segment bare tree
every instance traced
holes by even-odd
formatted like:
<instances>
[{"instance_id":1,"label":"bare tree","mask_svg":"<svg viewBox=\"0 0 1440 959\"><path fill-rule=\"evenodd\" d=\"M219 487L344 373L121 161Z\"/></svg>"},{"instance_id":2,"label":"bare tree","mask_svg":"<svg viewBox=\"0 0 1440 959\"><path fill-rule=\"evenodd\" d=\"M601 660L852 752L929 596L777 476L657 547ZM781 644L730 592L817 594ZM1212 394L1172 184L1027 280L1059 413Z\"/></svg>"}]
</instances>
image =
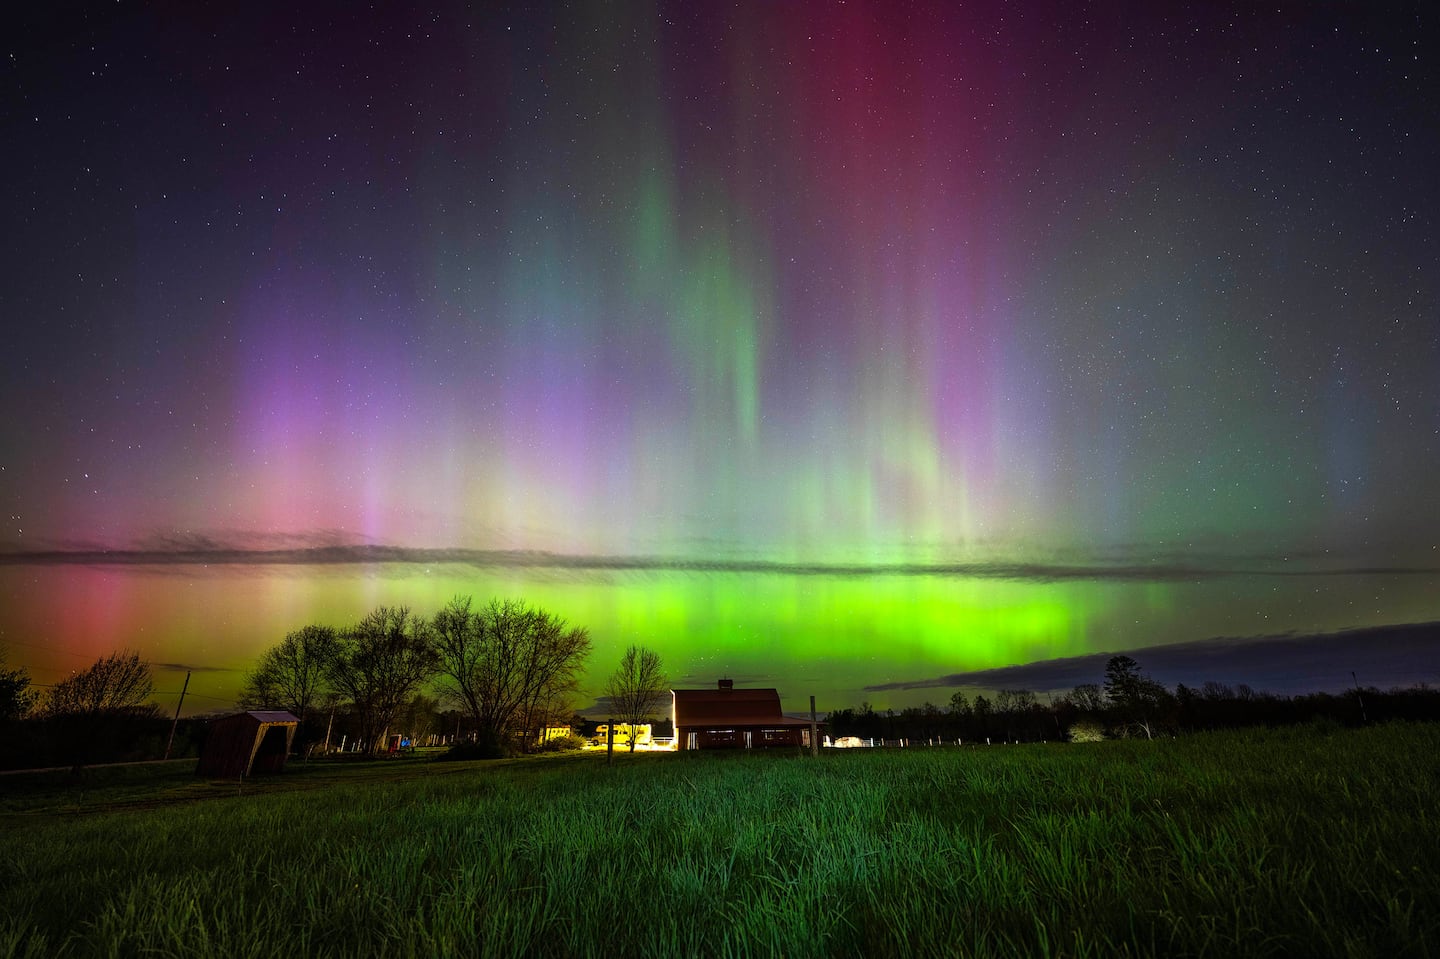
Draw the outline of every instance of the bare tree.
<instances>
[{"instance_id":1,"label":"bare tree","mask_svg":"<svg viewBox=\"0 0 1440 959\"><path fill-rule=\"evenodd\" d=\"M486 650L479 615L472 607L472 598L457 596L435 614L431 622L433 642L439 661L439 670L444 678L437 684L443 696L465 711L478 724L481 718L483 693L482 675Z\"/></svg>"},{"instance_id":2,"label":"bare tree","mask_svg":"<svg viewBox=\"0 0 1440 959\"><path fill-rule=\"evenodd\" d=\"M44 706L44 712L51 717L70 716L96 717L109 714L123 714L138 715L155 709L144 705L154 691L149 664L141 660L137 652L118 651L100 659L90 667L63 680L52 688Z\"/></svg>"},{"instance_id":3,"label":"bare tree","mask_svg":"<svg viewBox=\"0 0 1440 959\"><path fill-rule=\"evenodd\" d=\"M327 676L334 689L353 702L359 722L361 739L370 755L376 752L381 734L387 730L396 712L436 671L438 657L432 644L430 626L424 619L411 615L407 607L379 607L354 626L342 632L337 638L336 655L330 660Z\"/></svg>"},{"instance_id":4,"label":"bare tree","mask_svg":"<svg viewBox=\"0 0 1440 959\"><path fill-rule=\"evenodd\" d=\"M586 629L569 626L564 619L515 599L495 600L477 610L469 597L457 597L435 615L432 626L443 679L440 690L469 713L483 740L499 748L510 738L518 737L525 748L537 726L556 716L568 716L581 671L592 646Z\"/></svg>"},{"instance_id":5,"label":"bare tree","mask_svg":"<svg viewBox=\"0 0 1440 959\"><path fill-rule=\"evenodd\" d=\"M1002 721L1006 740L1017 740L1034 735L1033 714L1037 707L1036 697L1031 691L1022 689L1006 689L997 691L996 709Z\"/></svg>"},{"instance_id":6,"label":"bare tree","mask_svg":"<svg viewBox=\"0 0 1440 959\"><path fill-rule=\"evenodd\" d=\"M97 756L115 755L127 745L133 746L137 730L158 712L156 705L148 702L153 692L153 684L149 665L136 652L118 651L98 660L89 667L63 680L50 689L39 713L54 732L59 750L77 769Z\"/></svg>"},{"instance_id":7,"label":"bare tree","mask_svg":"<svg viewBox=\"0 0 1440 959\"><path fill-rule=\"evenodd\" d=\"M297 717L303 724L312 705L328 692L327 674L339 648L338 634L331 626L309 625L286 635L281 642L264 653L256 667L246 678L238 701L246 708L275 708L287 710Z\"/></svg>"},{"instance_id":8,"label":"bare tree","mask_svg":"<svg viewBox=\"0 0 1440 959\"><path fill-rule=\"evenodd\" d=\"M1081 684L1074 687L1070 698L1078 710L1085 713L1100 713L1104 708L1105 703L1100 685L1093 684Z\"/></svg>"},{"instance_id":9,"label":"bare tree","mask_svg":"<svg viewBox=\"0 0 1440 959\"><path fill-rule=\"evenodd\" d=\"M437 699L417 693L399 708L393 720L395 729L410 739L412 744L417 744L426 736L439 730L442 720Z\"/></svg>"},{"instance_id":10,"label":"bare tree","mask_svg":"<svg viewBox=\"0 0 1440 959\"><path fill-rule=\"evenodd\" d=\"M1036 698L1031 691L1022 689L1016 690L998 690L996 706L997 710L1002 713L1019 713L1028 711L1036 705Z\"/></svg>"},{"instance_id":11,"label":"bare tree","mask_svg":"<svg viewBox=\"0 0 1440 959\"><path fill-rule=\"evenodd\" d=\"M669 682L664 672L660 655L655 651L633 645L628 648L615 672L606 683L605 691L619 719L631 725L630 752L634 751L636 737L633 733L634 728L650 717L664 701L664 694Z\"/></svg>"},{"instance_id":12,"label":"bare tree","mask_svg":"<svg viewBox=\"0 0 1440 959\"><path fill-rule=\"evenodd\" d=\"M522 691L520 699L519 722L523 745L528 749L531 737L543 726L570 715L572 711L572 700L579 687L579 678L592 647L587 630L579 627L569 627L564 619L536 610L531 625L531 652L526 656L527 664L522 673Z\"/></svg>"},{"instance_id":13,"label":"bare tree","mask_svg":"<svg viewBox=\"0 0 1440 959\"><path fill-rule=\"evenodd\" d=\"M971 709L971 725L974 736L984 736L988 739L992 731L994 711L991 701L983 695L977 694L973 701Z\"/></svg>"},{"instance_id":14,"label":"bare tree","mask_svg":"<svg viewBox=\"0 0 1440 959\"><path fill-rule=\"evenodd\" d=\"M1234 689L1228 685L1211 680L1202 683L1200 695L1211 701L1219 701L1232 700L1236 698Z\"/></svg>"}]
</instances>

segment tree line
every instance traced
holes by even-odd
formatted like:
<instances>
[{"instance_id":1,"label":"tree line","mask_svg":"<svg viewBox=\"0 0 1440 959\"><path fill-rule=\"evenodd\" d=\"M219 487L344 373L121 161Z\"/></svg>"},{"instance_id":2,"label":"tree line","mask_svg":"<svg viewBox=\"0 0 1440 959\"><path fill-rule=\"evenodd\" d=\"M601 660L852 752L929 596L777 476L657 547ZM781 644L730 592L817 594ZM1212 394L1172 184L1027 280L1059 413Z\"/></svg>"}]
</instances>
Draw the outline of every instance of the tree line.
<instances>
[{"instance_id":1,"label":"tree line","mask_svg":"<svg viewBox=\"0 0 1440 959\"><path fill-rule=\"evenodd\" d=\"M480 607L469 597L456 597L431 617L422 617L401 606L380 606L346 629L311 624L286 635L277 645L265 651L244 682L238 702L247 709L285 709L305 723L317 707L345 703L354 715L360 748L371 755L378 751L402 708L428 686L466 719L481 752L531 748L534 734L546 724L567 722L592 645L587 630L543 609L515 599L494 599Z\"/></svg>"},{"instance_id":2,"label":"tree line","mask_svg":"<svg viewBox=\"0 0 1440 959\"><path fill-rule=\"evenodd\" d=\"M1318 721L1350 725L1391 719L1440 720L1440 692L1423 685L1407 689L1358 688L1342 694L1320 693L1286 696L1211 681L1195 687L1180 683L1172 690L1143 673L1138 663L1129 656L1114 656L1107 663L1101 682L1076 685L1068 694L1041 697L1026 689L998 690L993 697L956 691L944 706L931 703L899 710L875 711L869 704L832 711L828 718L831 738L854 736L866 740L924 742L996 742L1083 741L1140 736L1176 735L1186 732L1263 725L1284 725Z\"/></svg>"},{"instance_id":3,"label":"tree line","mask_svg":"<svg viewBox=\"0 0 1440 959\"><path fill-rule=\"evenodd\" d=\"M285 709L302 721L301 744L320 739L316 714L340 719L351 742L370 755L382 748L387 731L465 733L473 757L535 748L535 734L546 725L575 725L572 702L592 646L587 632L544 610L510 598L476 606L470 597L457 597L430 618L414 614L406 607L380 606L349 627L304 625L265 651L245 677L238 704L247 709ZM1001 689L991 697L955 692L947 703L876 712L868 703L828 714L830 736L918 742L1024 742L1166 735L1199 730L1321 721L1349 724L1397 719L1440 720L1440 691L1424 687L1282 696L1214 682L1170 689L1144 674L1134 658L1116 655L1107 662L1102 682L1077 685L1065 695L1040 697L1026 689ZM7 667L0 650L0 768L158 758L177 730L153 702L151 669L137 653L122 650L106 656L41 693L22 668ZM656 652L631 645L602 689L614 721L644 723L663 705L668 682ZM205 718L180 721L174 756L193 754L205 732Z\"/></svg>"},{"instance_id":4,"label":"tree line","mask_svg":"<svg viewBox=\"0 0 1440 959\"><path fill-rule=\"evenodd\" d=\"M107 655L42 692L34 686L24 668L6 667L0 654L0 768L15 768L28 765L81 765L98 757L110 760L156 758L164 747L167 725L155 704L149 702L154 690L151 669L136 652L122 650Z\"/></svg>"},{"instance_id":5,"label":"tree line","mask_svg":"<svg viewBox=\"0 0 1440 959\"><path fill-rule=\"evenodd\" d=\"M465 755L479 757L534 749L538 732L546 726L573 726L573 705L593 645L586 629L520 599L493 599L481 606L470 597L457 596L429 618L402 606L379 606L347 628L308 623L265 650L244 677L236 703L243 709L284 710L300 720L299 746L319 741L322 714L327 740L337 719L334 739L372 755L384 748L389 733L465 732ZM150 667L136 652L122 651L108 655L41 694L23 669L7 668L0 657L0 767L159 758L158 740L173 729L150 699L154 691ZM603 688L614 715L623 722L644 723L662 703L668 684L657 652L631 645ZM195 748L204 732L204 719L185 721L177 756Z\"/></svg>"}]
</instances>

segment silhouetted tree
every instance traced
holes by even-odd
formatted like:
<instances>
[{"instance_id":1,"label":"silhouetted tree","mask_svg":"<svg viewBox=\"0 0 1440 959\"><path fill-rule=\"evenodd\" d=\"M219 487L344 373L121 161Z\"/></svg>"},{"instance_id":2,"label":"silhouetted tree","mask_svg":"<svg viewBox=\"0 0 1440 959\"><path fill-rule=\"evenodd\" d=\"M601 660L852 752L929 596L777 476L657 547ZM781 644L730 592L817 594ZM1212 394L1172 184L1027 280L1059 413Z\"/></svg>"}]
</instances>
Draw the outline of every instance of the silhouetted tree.
<instances>
[{"instance_id":1,"label":"silhouetted tree","mask_svg":"<svg viewBox=\"0 0 1440 959\"><path fill-rule=\"evenodd\" d=\"M1007 690L999 690L997 694L996 708L1003 713L1019 713L1027 711L1035 705L1036 701L1034 694L1028 690Z\"/></svg>"},{"instance_id":2,"label":"silhouetted tree","mask_svg":"<svg viewBox=\"0 0 1440 959\"><path fill-rule=\"evenodd\" d=\"M1003 724L1006 739L1026 739L1033 738L1033 725L1030 714L1036 709L1036 698L1030 690L998 690L996 705Z\"/></svg>"},{"instance_id":3,"label":"silhouetted tree","mask_svg":"<svg viewBox=\"0 0 1440 959\"><path fill-rule=\"evenodd\" d=\"M1101 688L1098 684L1081 684L1074 687L1070 696L1071 700L1077 709L1084 713L1097 714L1103 711L1105 704Z\"/></svg>"},{"instance_id":4,"label":"silhouetted tree","mask_svg":"<svg viewBox=\"0 0 1440 959\"><path fill-rule=\"evenodd\" d=\"M949 735L958 739L973 738L969 726L972 715L972 708L968 698L963 691L957 690L951 696L947 705L947 719L946 724Z\"/></svg>"},{"instance_id":5,"label":"silhouetted tree","mask_svg":"<svg viewBox=\"0 0 1440 959\"><path fill-rule=\"evenodd\" d=\"M498 751L511 736L525 742L538 725L555 718L569 716L580 675L592 646L586 629L569 626L564 619L517 600L494 600L476 611L469 597L456 597L435 615L432 624L442 680L441 692L466 710L477 727L477 737Z\"/></svg>"},{"instance_id":6,"label":"silhouetted tree","mask_svg":"<svg viewBox=\"0 0 1440 959\"><path fill-rule=\"evenodd\" d=\"M659 654L642 646L628 646L619 666L606 683L605 692L615 710L616 718L631 725L632 730L651 716L664 701L668 683ZM628 749L634 751L636 737L632 733Z\"/></svg>"},{"instance_id":7,"label":"silhouetted tree","mask_svg":"<svg viewBox=\"0 0 1440 959\"><path fill-rule=\"evenodd\" d=\"M438 700L417 693L398 709L392 723L394 729L409 738L413 744L418 744L422 738L432 733L438 733L442 730L443 717Z\"/></svg>"},{"instance_id":8,"label":"silhouetted tree","mask_svg":"<svg viewBox=\"0 0 1440 959\"><path fill-rule=\"evenodd\" d=\"M943 735L943 721L944 713L939 706L927 700L919 709L918 714L920 725L916 738L933 739Z\"/></svg>"},{"instance_id":9,"label":"silhouetted tree","mask_svg":"<svg viewBox=\"0 0 1440 959\"><path fill-rule=\"evenodd\" d=\"M1215 681L1206 681L1202 684L1200 695L1207 700L1216 701L1221 701L1235 698L1233 689L1228 685Z\"/></svg>"},{"instance_id":10,"label":"silhouetted tree","mask_svg":"<svg viewBox=\"0 0 1440 959\"><path fill-rule=\"evenodd\" d=\"M1148 738L1153 738L1152 727L1152 718L1169 696L1161 684L1141 674L1139 664L1132 658L1121 654L1108 659L1105 670L1105 688L1107 698L1125 722L1127 730L1132 726L1143 731Z\"/></svg>"},{"instance_id":11,"label":"silhouetted tree","mask_svg":"<svg viewBox=\"0 0 1440 959\"><path fill-rule=\"evenodd\" d=\"M1183 683L1178 683L1174 694L1177 725L1181 727L1188 727L1193 724L1195 720L1196 704L1199 698L1195 690Z\"/></svg>"},{"instance_id":12,"label":"silhouetted tree","mask_svg":"<svg viewBox=\"0 0 1440 959\"><path fill-rule=\"evenodd\" d=\"M972 702L972 733L975 738L989 738L993 731L993 715L994 711L990 700L985 696L977 694Z\"/></svg>"},{"instance_id":13,"label":"silhouetted tree","mask_svg":"<svg viewBox=\"0 0 1440 959\"><path fill-rule=\"evenodd\" d=\"M411 615L407 607L379 607L355 625L339 634L335 653L327 672L330 683L354 705L364 750L373 755L379 746L379 738L389 726L398 708L436 672L437 660L427 621Z\"/></svg>"},{"instance_id":14,"label":"silhouetted tree","mask_svg":"<svg viewBox=\"0 0 1440 959\"><path fill-rule=\"evenodd\" d=\"M1021 717L1026 734L1049 738L1052 730L1077 742L1104 739L1105 721L1111 722L1116 735L1143 731L1144 727L1195 728L1222 728L1315 722L1318 735L1339 724L1357 725L1362 722L1353 694L1313 693L1289 698L1251 690L1248 699L1240 699L1227 687L1207 682L1211 696L1200 695L1182 684L1172 695L1156 682L1148 691L1154 695L1145 707L1153 711L1131 721L1116 707L1081 714L1069 696L1056 699L1047 711L1037 705L1026 713L995 713L983 695L973 708L961 695L951 696L951 710L943 716L948 734L972 741L995 733L997 721L1010 714ZM926 706L905 708L899 715L875 713L866 702L859 709L847 708L830 711L829 718L832 735L891 740L898 738L921 740L930 735L931 717ZM1372 687L1362 689L1370 720L1440 721L1440 692L1423 684L1410 688L1385 691ZM962 702L966 708L963 714L954 708Z\"/></svg>"},{"instance_id":15,"label":"silhouetted tree","mask_svg":"<svg viewBox=\"0 0 1440 959\"><path fill-rule=\"evenodd\" d=\"M31 682L27 672L22 668L9 668L4 666L4 651L0 648L0 721L18 720L27 715L37 700L37 693L30 688Z\"/></svg>"},{"instance_id":16,"label":"silhouetted tree","mask_svg":"<svg viewBox=\"0 0 1440 959\"><path fill-rule=\"evenodd\" d=\"M1111 705L1118 705L1129 701L1133 698L1141 675L1139 665L1133 658L1123 655L1110 657L1106 664L1104 674L1104 686L1106 695Z\"/></svg>"},{"instance_id":17,"label":"silhouetted tree","mask_svg":"<svg viewBox=\"0 0 1440 959\"><path fill-rule=\"evenodd\" d=\"M50 716L95 716L124 714L135 715L153 713L154 707L144 706L154 690L149 664L141 660L138 653L121 651L102 658L86 669L67 678L54 686L45 701L44 712Z\"/></svg>"},{"instance_id":18,"label":"silhouetted tree","mask_svg":"<svg viewBox=\"0 0 1440 959\"><path fill-rule=\"evenodd\" d=\"M854 720L855 724L855 735L865 739L883 740L885 736L884 721L882 716L876 712L868 701L862 701Z\"/></svg>"},{"instance_id":19,"label":"silhouetted tree","mask_svg":"<svg viewBox=\"0 0 1440 959\"><path fill-rule=\"evenodd\" d=\"M102 658L84 670L74 674L52 687L41 708L41 715L54 735L60 757L78 767L94 760L134 752L137 738L143 735L144 721L157 715L157 706L147 702L154 690L149 664L141 660L137 652L119 651Z\"/></svg>"},{"instance_id":20,"label":"silhouetted tree","mask_svg":"<svg viewBox=\"0 0 1440 959\"><path fill-rule=\"evenodd\" d=\"M280 643L263 653L257 666L246 678L239 697L240 704L246 709L281 709L291 712L303 724L312 705L319 701L329 690L327 677L339 648L339 640L336 630L328 626L309 625L286 635Z\"/></svg>"},{"instance_id":21,"label":"silhouetted tree","mask_svg":"<svg viewBox=\"0 0 1440 959\"><path fill-rule=\"evenodd\" d=\"M894 720L891 735L886 738L902 738L920 742L929 742L944 735L948 714L929 701L917 707L905 707Z\"/></svg>"},{"instance_id":22,"label":"silhouetted tree","mask_svg":"<svg viewBox=\"0 0 1440 959\"><path fill-rule=\"evenodd\" d=\"M573 713L573 697L579 688L579 677L592 646L587 629L569 626L565 619L537 610L532 625L534 651L527 670L523 673L523 690L520 702L520 730L523 748L530 749L530 738L546 725L560 722Z\"/></svg>"}]
</instances>

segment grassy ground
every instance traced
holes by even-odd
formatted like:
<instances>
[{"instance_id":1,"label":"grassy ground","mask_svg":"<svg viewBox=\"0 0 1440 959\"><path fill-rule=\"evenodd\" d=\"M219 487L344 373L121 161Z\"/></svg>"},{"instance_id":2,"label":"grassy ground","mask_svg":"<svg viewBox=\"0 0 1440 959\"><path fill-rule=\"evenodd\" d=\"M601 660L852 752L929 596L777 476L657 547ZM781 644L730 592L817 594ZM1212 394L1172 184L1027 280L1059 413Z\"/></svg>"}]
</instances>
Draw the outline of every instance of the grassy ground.
<instances>
[{"instance_id":1,"label":"grassy ground","mask_svg":"<svg viewBox=\"0 0 1440 959\"><path fill-rule=\"evenodd\" d=\"M613 768L595 754L490 764L311 764L273 780L238 784L193 781L184 768L150 767L79 787L7 783L0 829L0 955L446 956L451 955L1123 955L1426 956L1440 954L1439 726L1399 725L1353 731L1324 728L1208 735L1169 741L931 750L850 750L812 759L792 754L619 755Z\"/></svg>"}]
</instances>

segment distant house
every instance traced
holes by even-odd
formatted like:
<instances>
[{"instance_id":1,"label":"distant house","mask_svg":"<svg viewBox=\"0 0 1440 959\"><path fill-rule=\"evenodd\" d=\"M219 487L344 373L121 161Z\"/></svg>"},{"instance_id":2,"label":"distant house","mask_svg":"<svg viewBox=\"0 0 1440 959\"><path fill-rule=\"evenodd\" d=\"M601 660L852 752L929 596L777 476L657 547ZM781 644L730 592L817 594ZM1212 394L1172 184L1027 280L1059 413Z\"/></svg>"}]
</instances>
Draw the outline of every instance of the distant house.
<instances>
[{"instance_id":1,"label":"distant house","mask_svg":"<svg viewBox=\"0 0 1440 959\"><path fill-rule=\"evenodd\" d=\"M732 680L720 679L714 689L672 689L672 716L675 732L676 748L682 750L728 748L759 748L775 746L805 746L809 744L810 720L786 717L782 711L778 692L775 688L735 689Z\"/></svg>"},{"instance_id":2,"label":"distant house","mask_svg":"<svg viewBox=\"0 0 1440 959\"><path fill-rule=\"evenodd\" d=\"M567 725L547 725L541 729L538 739L539 744L543 744L558 739L562 739L573 736L574 732L571 726Z\"/></svg>"},{"instance_id":3,"label":"distant house","mask_svg":"<svg viewBox=\"0 0 1440 959\"><path fill-rule=\"evenodd\" d=\"M299 722L292 714L282 711L250 711L217 719L211 725L202 750L197 769L198 775L214 778L241 778L258 773L277 773L282 771Z\"/></svg>"}]
</instances>

